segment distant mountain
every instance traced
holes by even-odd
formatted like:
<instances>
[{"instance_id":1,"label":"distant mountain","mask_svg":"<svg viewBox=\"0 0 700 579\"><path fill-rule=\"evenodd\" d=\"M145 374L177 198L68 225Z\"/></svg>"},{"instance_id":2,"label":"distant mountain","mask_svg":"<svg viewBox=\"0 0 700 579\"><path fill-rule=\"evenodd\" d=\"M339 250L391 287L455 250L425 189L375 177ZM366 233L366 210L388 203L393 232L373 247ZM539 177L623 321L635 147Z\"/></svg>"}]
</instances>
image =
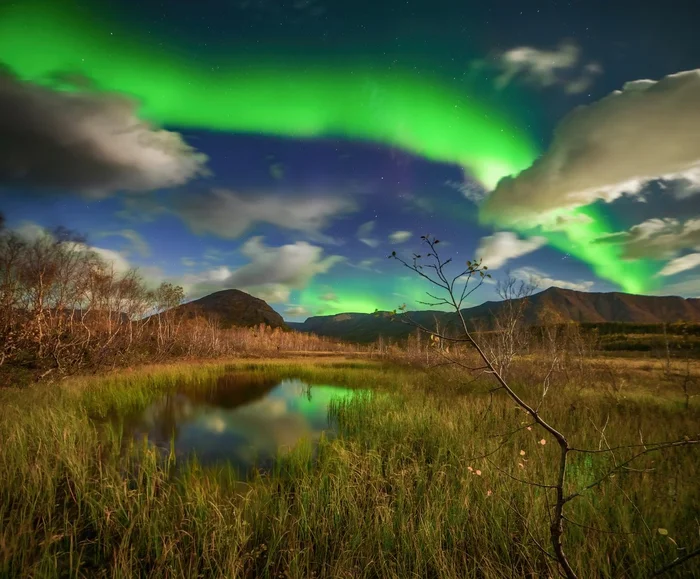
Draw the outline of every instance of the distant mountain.
<instances>
[{"instance_id":1,"label":"distant mountain","mask_svg":"<svg viewBox=\"0 0 700 579\"><path fill-rule=\"evenodd\" d=\"M572 321L586 323L621 322L644 324L668 323L681 321L700 322L700 299L674 296L645 296L617 292L603 293L590 293L553 287L528 297L523 312L525 321L530 324L536 324L546 316L551 320L562 322ZM398 321L391 321L388 314L384 312L379 315L358 313L346 313L329 316L314 316L301 323L288 323L293 329L358 342L372 342L381 335L390 339L403 339L416 330ZM478 321L488 326L495 315L504 308L505 302L489 301L475 307L463 309L462 313L471 325ZM455 313L436 311L417 311L408 313L411 318L426 327L433 328L436 320L443 327L456 327L458 319Z\"/></svg>"},{"instance_id":2,"label":"distant mountain","mask_svg":"<svg viewBox=\"0 0 700 579\"><path fill-rule=\"evenodd\" d=\"M251 327L263 323L274 328L290 329L282 317L263 300L236 289L226 289L206 296L179 306L177 310L187 315L213 316L217 318L221 328L228 328L236 326Z\"/></svg>"},{"instance_id":3,"label":"distant mountain","mask_svg":"<svg viewBox=\"0 0 700 579\"><path fill-rule=\"evenodd\" d=\"M548 307L565 321L572 321L592 323L615 322L658 324L684 321L691 322L700 322L700 298L684 298L677 296L648 296L615 292L601 293L583 292L553 287L532 296L529 301L530 305L525 314L529 316L528 321L533 322L538 319L537 314Z\"/></svg>"},{"instance_id":4,"label":"distant mountain","mask_svg":"<svg viewBox=\"0 0 700 579\"><path fill-rule=\"evenodd\" d=\"M294 330L313 333L320 336L336 337L345 341L364 343L374 341L380 336L391 339L402 339L408 336L414 329L396 320L392 321L390 315L386 312L381 312L376 315L363 313L344 313L331 316L319 316L311 317L301 323L288 322L289 326ZM437 318L441 326L455 322L456 315L448 312L436 311L417 311L408 313L412 319L421 324L433 328Z\"/></svg>"}]
</instances>

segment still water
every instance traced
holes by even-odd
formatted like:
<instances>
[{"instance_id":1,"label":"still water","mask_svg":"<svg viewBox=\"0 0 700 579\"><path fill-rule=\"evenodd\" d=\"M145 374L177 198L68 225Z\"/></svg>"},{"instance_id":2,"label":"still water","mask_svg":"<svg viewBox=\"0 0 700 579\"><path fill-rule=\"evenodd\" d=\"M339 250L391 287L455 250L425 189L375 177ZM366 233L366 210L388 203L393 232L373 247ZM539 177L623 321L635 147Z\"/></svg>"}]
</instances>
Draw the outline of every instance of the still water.
<instances>
[{"instance_id":1,"label":"still water","mask_svg":"<svg viewBox=\"0 0 700 579\"><path fill-rule=\"evenodd\" d=\"M328 437L335 433L335 425L329 420L328 407L331 399L351 397L359 391L327 385L308 384L296 379L274 380L244 374L223 376L209 387L184 388L163 397L138 414L126 418L122 421L125 436L140 440L146 435L150 442L165 451L169 450L172 442L178 460L195 455L200 464L207 466L228 463L243 477L255 466L265 469L271 468L275 457L292 447L302 439L308 439L315 446L324 431Z\"/></svg>"}]
</instances>

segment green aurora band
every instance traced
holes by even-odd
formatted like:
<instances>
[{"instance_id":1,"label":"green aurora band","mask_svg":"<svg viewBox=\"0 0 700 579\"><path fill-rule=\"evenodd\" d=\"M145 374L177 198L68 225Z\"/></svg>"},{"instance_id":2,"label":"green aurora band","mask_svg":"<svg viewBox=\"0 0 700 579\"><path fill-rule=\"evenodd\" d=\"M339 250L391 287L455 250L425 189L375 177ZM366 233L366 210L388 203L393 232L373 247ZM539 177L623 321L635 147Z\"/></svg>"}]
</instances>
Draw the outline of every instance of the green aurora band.
<instances>
[{"instance_id":1,"label":"green aurora band","mask_svg":"<svg viewBox=\"0 0 700 579\"><path fill-rule=\"evenodd\" d=\"M0 14L0 58L24 80L41 83L54 82L56 73L68 72L86 75L99 89L133 95L141 104L140 116L153 122L185 128L252 133L301 138L338 137L382 143L434 160L460 165L471 171L486 187L493 188L501 177L522 171L536 158L538 151L528 134L513 127L505 114L423 75L384 71L366 65L308 64L247 59L244 63L231 58L225 63L197 61L116 30L82 15L63 13L50 5L22 2Z\"/></svg>"},{"instance_id":2,"label":"green aurora band","mask_svg":"<svg viewBox=\"0 0 700 579\"><path fill-rule=\"evenodd\" d=\"M342 283L337 283L333 292L338 298L332 301L321 300L319 296L327 293L316 284L312 284L299 293L299 302L311 310L310 315L332 315L340 313L370 313L378 309L383 311L392 310L400 305L405 300L400 297L393 296L389 288L377 283L377 279L369 279L365 278L356 280L343 279Z\"/></svg>"},{"instance_id":3,"label":"green aurora band","mask_svg":"<svg viewBox=\"0 0 700 579\"><path fill-rule=\"evenodd\" d=\"M334 283L332 292L337 298L333 300L324 300L319 297L329 292L329 285L317 279L300 292L296 301L311 310L311 315L332 315L340 313L370 313L376 310L385 311L393 310L405 303L408 310L426 309L425 305L420 303L433 301L425 292L435 290L430 284L414 276L399 275L371 274L364 273L361 275L343 278ZM395 271L398 264L393 261L384 260L379 266L383 272ZM443 306L434 306L429 309L438 310L450 309ZM470 307L478 304L466 301L462 307ZM472 280L469 287L473 287L478 281Z\"/></svg>"},{"instance_id":4,"label":"green aurora band","mask_svg":"<svg viewBox=\"0 0 700 579\"><path fill-rule=\"evenodd\" d=\"M116 92L134 97L140 104L139 116L155 123L177 127L301 138L335 137L371 141L399 148L431 160L463 166L490 190L505 176L516 174L530 166L539 153L529 134L514 127L505 113L423 74L418 75L392 71L380 71L366 64L346 65L316 63L304 66L296 62L227 58L224 63L214 57L206 63L170 48L166 50L155 41L139 38L77 10L25 0L0 10L0 60L23 80L57 87L57 73L78 73L90 79L98 90ZM618 247L592 242L609 230L602 215L588 207L579 210L594 218L593 223L568 225L565 232L550 232L519 228L522 235L545 235L552 246L591 265L596 274L635 294L650 288L654 263L642 261L624 263ZM349 310L372 311L369 303L356 303L347 295ZM493 216L481 221L512 228Z\"/></svg>"},{"instance_id":5,"label":"green aurora band","mask_svg":"<svg viewBox=\"0 0 700 579\"><path fill-rule=\"evenodd\" d=\"M660 283L653 275L660 267L658 262L650 260L624 260L623 250L619 245L603 243L598 240L603 236L614 231L605 215L594 205L556 212L558 216L569 217L570 221L562 231L549 231L545 229L531 229L523 227L514 227L526 236L541 235L548 240L549 245L590 265L597 276L615 283L628 293L642 293L659 287ZM586 221L577 221L576 217L582 215L591 219Z\"/></svg>"}]
</instances>

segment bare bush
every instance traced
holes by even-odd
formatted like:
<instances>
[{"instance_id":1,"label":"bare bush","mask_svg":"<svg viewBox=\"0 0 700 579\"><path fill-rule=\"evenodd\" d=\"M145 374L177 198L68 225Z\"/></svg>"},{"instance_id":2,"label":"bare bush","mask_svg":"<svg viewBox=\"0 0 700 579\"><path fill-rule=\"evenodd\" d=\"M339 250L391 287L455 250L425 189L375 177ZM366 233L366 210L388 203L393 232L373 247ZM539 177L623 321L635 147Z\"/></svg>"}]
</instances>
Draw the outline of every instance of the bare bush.
<instances>
[{"instance_id":1,"label":"bare bush","mask_svg":"<svg viewBox=\"0 0 700 579\"><path fill-rule=\"evenodd\" d=\"M405 311L405 304L393 313L399 320L412 325L438 339L456 345L469 346L477 355L477 362L465 362L464 358L442 353L445 363L467 371L490 375L496 383L489 394L504 393L528 419L520 427L492 437L498 441L496 448L488 450L480 458L486 459L502 474L551 496L549 513L549 548L535 542L543 554L557 563L560 573L569 579L578 577L565 552L566 529L570 521L567 515L567 506L574 500L599 487L620 473L634 471L633 463L648 454L698 444L700 440L696 434L678 440L649 443L644 441L640 432L640 444L612 445L605 436L605 425L601 429L601 447L594 449L578 448L569 441L574 433L565 433L546 418L543 406L552 385L552 376L563 369L560 362L566 332L560 332L561 320L547 319L541 335L541 341L546 355L539 360L544 373L536 400L525 400L533 393L516 391L500 371L509 369L521 344L512 338L517 335L516 330L523 321L519 303L516 308L505 307L504 323L501 327L493 346L494 356L504 356L499 360L490 355L470 329L461 307L465 297L479 287L487 275L480 261L466 261L466 268L453 276L447 273L451 259L442 259L437 248L439 240L429 236L421 236L427 251L426 255L414 254L409 262L392 252L391 257L441 290L443 295L427 294L433 300L427 305L446 305L451 307L459 320L461 335L456 337L437 333L416 323ZM529 480L498 468L489 458L509 443L514 435L523 429L537 427L556 441L558 448L556 480ZM605 455L609 460L601 474L588 484L571 489L570 458L576 454L592 456ZM657 571L662 573L700 554L699 548L688 557L679 557ZM577 342L581 336L571 333L572 342ZM527 516L518 512L527 529ZM477 280L477 285L468 290L469 282ZM513 319L518 314L521 320ZM547 444L544 437L541 444Z\"/></svg>"},{"instance_id":2,"label":"bare bush","mask_svg":"<svg viewBox=\"0 0 700 579\"><path fill-rule=\"evenodd\" d=\"M150 290L136 270L117 272L86 245L84 239L63 228L32 239L26 239L10 231L0 231L0 369L4 373L3 383L12 384L19 371L39 379L51 375L62 376L80 371L157 361L183 356L202 357L295 351L357 351L357 347L346 345L337 340L264 327L221 329L215 317L186 316L177 308L186 298L181 287L166 282Z\"/></svg>"},{"instance_id":3,"label":"bare bush","mask_svg":"<svg viewBox=\"0 0 700 579\"><path fill-rule=\"evenodd\" d=\"M528 299L537 288L536 282L519 280L510 275L506 278L497 282L496 291L503 301L501 307L487 319L474 321L475 333L479 338L479 342L486 353L493 362L502 377L506 377L515 358L527 351L531 341L531 332L524 319L524 314L528 304Z\"/></svg>"}]
</instances>

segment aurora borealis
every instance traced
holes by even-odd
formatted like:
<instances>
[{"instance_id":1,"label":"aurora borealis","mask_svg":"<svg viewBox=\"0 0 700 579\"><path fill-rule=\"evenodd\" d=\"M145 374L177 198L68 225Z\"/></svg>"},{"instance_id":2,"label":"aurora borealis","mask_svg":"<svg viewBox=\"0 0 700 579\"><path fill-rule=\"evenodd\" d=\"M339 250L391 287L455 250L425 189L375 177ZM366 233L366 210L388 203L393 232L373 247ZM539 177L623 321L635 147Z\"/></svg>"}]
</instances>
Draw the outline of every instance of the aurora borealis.
<instances>
[{"instance_id":1,"label":"aurora borealis","mask_svg":"<svg viewBox=\"0 0 700 579\"><path fill-rule=\"evenodd\" d=\"M149 0L138 9L126 1L111 0L102 4L27 0L0 7L0 61L8 69L4 95L24 95L5 137L23 145L0 150L9 159L0 165L1 207L10 227L26 231L60 224L86 232L91 243L121 267L138 266L146 279L180 282L192 298L225 287L238 287L267 300L289 320L309 315L394 308L400 302L417 308L426 286L384 260L392 250L414 251L422 234L437 234L456 261L477 257L504 263L493 275L535 276L540 283L584 290L696 295L700 289L700 272L667 267L700 249L700 238L685 231L698 211L700 152L694 139L662 128L697 121L683 106L696 91L692 73L681 82L659 80L692 67L699 57L661 31L654 38L669 54L642 59L624 51L610 58L625 7L610 10L609 22L597 25L595 9L580 6L526 10L503 6L498 18L486 7L460 7L444 2L389 3L373 18L362 3L208 1L197 7L175 1L169 9ZM628 102L605 97L639 78L656 80L670 97L652 109L659 119L636 119ZM644 142L647 129L658 147L669 147L666 163L644 174L623 152ZM631 141L616 148L597 141L597 119L632 119L618 131ZM526 216L531 192L560 179L545 208L521 219L504 208L518 206ZM564 38L555 31L563 21L574 30L567 59L552 58ZM641 232L652 240L649 255L631 255L627 247ZM629 28L625 42L639 51L654 51ZM675 16L673 39L692 34L684 18ZM616 181L587 184L577 175L614 174ZM674 138L688 154L672 172ZM474 304L495 297L489 284L474 295ZM650 13L636 25L652 34L656 18ZM35 118L41 106L41 126L23 127L22 118ZM578 205L566 205L581 182ZM547 240L527 247L523 249L530 238ZM488 255L498 247L509 255ZM60 177L55 159L61 150Z\"/></svg>"},{"instance_id":2,"label":"aurora borealis","mask_svg":"<svg viewBox=\"0 0 700 579\"><path fill-rule=\"evenodd\" d=\"M366 140L400 148L432 160L467 167L486 187L493 188L501 177L514 174L528 167L537 156L536 148L528 134L508 122L496 108L429 79L401 72L383 72L360 66L337 67L331 63L301 65L281 60L223 63L194 63L176 54L158 54L147 46L125 41L94 22L65 19L37 10L25 10L20 3L18 11L0 24L0 50L6 63L25 80L40 82L53 81L55 74L78 62L76 72L90 79L100 90L120 92L133 96L141 103L140 116L156 123L187 128L304 138L337 137Z\"/></svg>"}]
</instances>

